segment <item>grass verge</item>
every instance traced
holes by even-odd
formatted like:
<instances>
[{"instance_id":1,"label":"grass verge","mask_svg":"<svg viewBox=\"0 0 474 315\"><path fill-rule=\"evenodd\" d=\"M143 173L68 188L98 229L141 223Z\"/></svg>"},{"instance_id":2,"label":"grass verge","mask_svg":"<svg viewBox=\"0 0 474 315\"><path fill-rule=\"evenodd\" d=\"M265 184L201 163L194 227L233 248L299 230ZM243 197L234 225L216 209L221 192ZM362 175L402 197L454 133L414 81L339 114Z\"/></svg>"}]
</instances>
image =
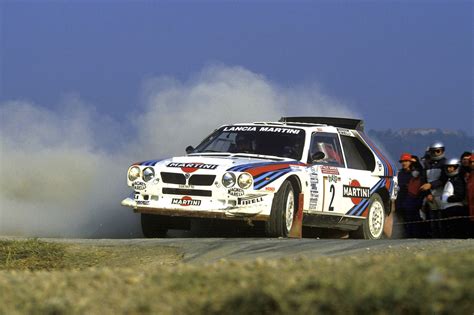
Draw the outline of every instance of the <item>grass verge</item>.
<instances>
[{"instance_id":1,"label":"grass verge","mask_svg":"<svg viewBox=\"0 0 474 315\"><path fill-rule=\"evenodd\" d=\"M0 272L0 314L130 314L288 314L292 313L315 314L471 314L474 310L474 250L439 252L428 255L424 253L408 254L401 257L398 253L391 253L312 259L257 260L252 262L231 262L227 261L206 265L177 264L175 260L163 265L156 263L169 256L149 255L154 263L129 265L125 257L131 255L133 260L139 259L129 249L113 257L113 252L106 255L105 261L99 262L92 268L72 269L62 266L57 270L30 271L6 270ZM69 250L66 245L62 250L66 258Z\"/></svg>"}]
</instances>

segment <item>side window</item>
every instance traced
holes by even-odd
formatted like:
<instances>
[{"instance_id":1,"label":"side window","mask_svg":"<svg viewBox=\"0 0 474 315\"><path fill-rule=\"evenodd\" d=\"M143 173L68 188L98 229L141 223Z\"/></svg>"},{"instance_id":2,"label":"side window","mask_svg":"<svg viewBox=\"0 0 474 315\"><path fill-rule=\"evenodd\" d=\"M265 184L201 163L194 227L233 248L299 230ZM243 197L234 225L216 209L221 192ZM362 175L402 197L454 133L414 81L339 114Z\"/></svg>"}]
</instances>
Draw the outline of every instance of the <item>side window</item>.
<instances>
[{"instance_id":1,"label":"side window","mask_svg":"<svg viewBox=\"0 0 474 315\"><path fill-rule=\"evenodd\" d=\"M348 169L349 168L372 171L375 169L375 159L370 149L357 138L348 136L341 136L342 143L344 150Z\"/></svg>"},{"instance_id":2,"label":"side window","mask_svg":"<svg viewBox=\"0 0 474 315\"><path fill-rule=\"evenodd\" d=\"M309 159L308 163L313 164L312 157L315 153L320 152L324 153L324 158L313 163L315 164L326 165L331 166L344 167L344 162L341 148L339 140L337 134L333 133L317 132L312 135L309 155Z\"/></svg>"}]
</instances>

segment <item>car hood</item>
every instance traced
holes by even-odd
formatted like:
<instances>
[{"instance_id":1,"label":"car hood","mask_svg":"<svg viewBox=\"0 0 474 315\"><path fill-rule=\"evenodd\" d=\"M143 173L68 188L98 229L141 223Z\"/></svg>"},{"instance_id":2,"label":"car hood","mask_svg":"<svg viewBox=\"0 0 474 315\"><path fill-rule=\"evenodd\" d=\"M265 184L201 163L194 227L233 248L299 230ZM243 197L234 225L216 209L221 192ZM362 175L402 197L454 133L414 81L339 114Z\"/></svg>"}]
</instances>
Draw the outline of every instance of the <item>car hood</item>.
<instances>
[{"instance_id":1,"label":"car hood","mask_svg":"<svg viewBox=\"0 0 474 315\"><path fill-rule=\"evenodd\" d=\"M161 160L149 160L134 164L136 165L149 166L153 166L161 171L166 170L172 172L177 172L194 173L192 172L209 173L231 171L247 171L252 174L254 169L266 168L269 167L278 169L281 168L287 168L291 166L301 166L306 165L299 161L291 159L270 156L266 156L247 154L189 154L191 155L177 157Z\"/></svg>"}]
</instances>

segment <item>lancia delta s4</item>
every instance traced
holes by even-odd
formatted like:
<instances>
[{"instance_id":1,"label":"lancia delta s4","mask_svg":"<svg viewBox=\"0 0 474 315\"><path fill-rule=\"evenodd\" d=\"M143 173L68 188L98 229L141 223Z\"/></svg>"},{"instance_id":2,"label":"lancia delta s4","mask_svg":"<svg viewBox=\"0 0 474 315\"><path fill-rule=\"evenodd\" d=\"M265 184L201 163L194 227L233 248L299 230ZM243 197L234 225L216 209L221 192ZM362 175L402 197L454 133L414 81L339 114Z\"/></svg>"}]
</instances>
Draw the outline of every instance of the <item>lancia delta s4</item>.
<instances>
[{"instance_id":1,"label":"lancia delta s4","mask_svg":"<svg viewBox=\"0 0 474 315\"><path fill-rule=\"evenodd\" d=\"M382 238L385 219L389 212L391 203L396 197L396 171L391 163L365 134L362 120L342 118L318 117L283 117L279 122L260 122L226 125L217 129L195 148L191 147L186 148L187 155L161 160L149 160L131 165L128 170L127 183L133 190L132 195L122 201L122 205L133 208L135 212L140 213L143 233L147 237L164 237L168 229L181 228L192 218L202 218L222 220L264 221L266 235L273 237L287 237L294 223L295 213L299 210L303 212L302 226L348 230L351 236L369 239Z\"/></svg>"}]
</instances>

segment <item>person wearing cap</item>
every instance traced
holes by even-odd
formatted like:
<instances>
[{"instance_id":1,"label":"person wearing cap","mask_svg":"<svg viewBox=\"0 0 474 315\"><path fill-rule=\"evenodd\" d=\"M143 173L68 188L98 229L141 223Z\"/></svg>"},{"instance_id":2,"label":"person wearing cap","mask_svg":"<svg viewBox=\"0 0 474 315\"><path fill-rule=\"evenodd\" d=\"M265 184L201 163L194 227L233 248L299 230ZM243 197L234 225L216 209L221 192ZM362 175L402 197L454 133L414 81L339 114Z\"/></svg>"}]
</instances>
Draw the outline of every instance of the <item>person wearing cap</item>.
<instances>
[{"instance_id":1,"label":"person wearing cap","mask_svg":"<svg viewBox=\"0 0 474 315\"><path fill-rule=\"evenodd\" d=\"M446 223L445 225L447 234L441 236L455 237L462 238L467 237L467 222L466 218L467 214L467 209L463 204L466 194L466 187L465 182L460 173L460 163L458 159L452 158L445 163L445 172L448 178L444 188L442 196L443 208L443 216L451 220L441 221ZM456 218L458 217L463 217L465 218Z\"/></svg>"},{"instance_id":2,"label":"person wearing cap","mask_svg":"<svg viewBox=\"0 0 474 315\"><path fill-rule=\"evenodd\" d=\"M423 196L419 189L424 182L421 177L419 169L416 168L417 159L408 153L403 153L400 157L401 168L398 173L398 183L399 189L396 204L396 208L397 218L404 223L403 226L403 233L405 237L414 238L422 236L419 223L413 223L422 221L419 212L422 205Z\"/></svg>"},{"instance_id":3,"label":"person wearing cap","mask_svg":"<svg viewBox=\"0 0 474 315\"><path fill-rule=\"evenodd\" d=\"M474 154L471 154L470 159L470 170L467 182L467 201L469 212L469 218L470 222L469 226L470 236L472 238L474 238Z\"/></svg>"},{"instance_id":4,"label":"person wearing cap","mask_svg":"<svg viewBox=\"0 0 474 315\"><path fill-rule=\"evenodd\" d=\"M443 217L441 212L442 208L441 196L442 196L444 186L447 180L446 173L443 171L446 160L445 155L445 146L440 142L435 142L428 147L429 157L425 162L425 176L427 183L423 184L420 188L421 191L427 194L426 200L427 218L432 220L430 226L430 232L432 237L440 237L444 232L439 230L444 226L438 222Z\"/></svg>"}]
</instances>

